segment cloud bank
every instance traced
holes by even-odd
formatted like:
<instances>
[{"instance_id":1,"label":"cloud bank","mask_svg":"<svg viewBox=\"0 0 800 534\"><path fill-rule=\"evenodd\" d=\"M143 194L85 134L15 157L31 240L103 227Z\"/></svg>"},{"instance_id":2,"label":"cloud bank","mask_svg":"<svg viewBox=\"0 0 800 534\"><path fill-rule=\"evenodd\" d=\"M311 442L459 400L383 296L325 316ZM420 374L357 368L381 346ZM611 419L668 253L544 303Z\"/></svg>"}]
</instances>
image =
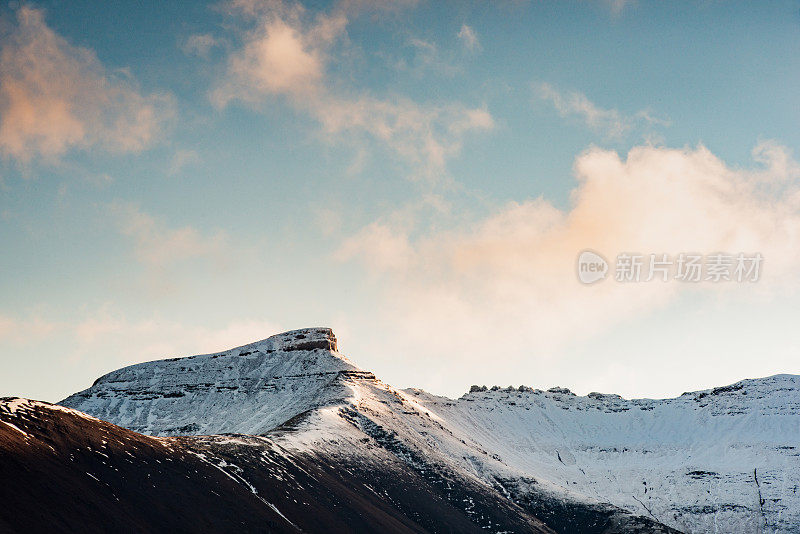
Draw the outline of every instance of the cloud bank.
<instances>
[{"instance_id":1,"label":"cloud bank","mask_svg":"<svg viewBox=\"0 0 800 534\"><path fill-rule=\"evenodd\" d=\"M562 210L543 198L508 203L473 224L449 230L428 229L386 218L374 222L344 242L336 257L359 263L384 299L377 308L385 319L383 327L396 330L405 347L425 347L418 356L449 361L447 354L458 354L458 361L470 367L473 375L500 362L507 367L533 355L555 354L566 344L660 309L688 292L718 295L791 290L796 287L800 262L800 168L786 148L766 141L754 149L755 166L741 170L727 165L704 147L677 149L649 146L633 147L624 159L613 151L592 147L577 158L574 166L577 182L568 208ZM757 285L711 284L690 286L676 281L624 284L609 280L588 287L579 283L574 266L579 251L589 248L599 251L612 262L620 252L677 254L681 252L717 253L760 252L765 258L762 278ZM503 358L485 360L487 354L503 353Z\"/></svg>"}]
</instances>

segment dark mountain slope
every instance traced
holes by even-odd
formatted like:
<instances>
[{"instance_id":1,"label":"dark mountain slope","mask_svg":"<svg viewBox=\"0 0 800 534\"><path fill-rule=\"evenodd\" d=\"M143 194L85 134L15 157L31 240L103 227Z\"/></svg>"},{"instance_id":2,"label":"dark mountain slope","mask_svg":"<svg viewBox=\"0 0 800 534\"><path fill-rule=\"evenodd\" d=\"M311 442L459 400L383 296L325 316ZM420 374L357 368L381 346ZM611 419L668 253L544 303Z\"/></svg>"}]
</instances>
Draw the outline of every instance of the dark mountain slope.
<instances>
[{"instance_id":1,"label":"dark mountain slope","mask_svg":"<svg viewBox=\"0 0 800 534\"><path fill-rule=\"evenodd\" d=\"M419 475L402 462L385 457L375 464L345 465L331 455L289 453L268 439L245 436L155 438L141 435L70 409L41 402L6 397L0 404L0 531L9 532L481 532L488 525L495 531L526 532L551 532L538 521L485 486L453 478L437 485Z\"/></svg>"},{"instance_id":2,"label":"dark mountain slope","mask_svg":"<svg viewBox=\"0 0 800 534\"><path fill-rule=\"evenodd\" d=\"M263 525L271 532L297 532L294 527L250 491L173 440L147 437L61 407L18 399L2 399L0 406L0 530L10 532L185 532L264 531Z\"/></svg>"}]
</instances>

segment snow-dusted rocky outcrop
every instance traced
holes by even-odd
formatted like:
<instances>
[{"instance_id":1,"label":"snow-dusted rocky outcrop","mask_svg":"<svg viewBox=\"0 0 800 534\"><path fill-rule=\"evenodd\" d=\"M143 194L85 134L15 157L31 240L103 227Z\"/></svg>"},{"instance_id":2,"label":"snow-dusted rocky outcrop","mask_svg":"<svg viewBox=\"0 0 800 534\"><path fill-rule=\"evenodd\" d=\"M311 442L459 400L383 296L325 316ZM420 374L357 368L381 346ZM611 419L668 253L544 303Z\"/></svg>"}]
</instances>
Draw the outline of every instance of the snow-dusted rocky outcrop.
<instances>
[{"instance_id":1,"label":"snow-dusted rocky outcrop","mask_svg":"<svg viewBox=\"0 0 800 534\"><path fill-rule=\"evenodd\" d=\"M686 532L800 532L800 376L779 375L661 400L626 400L617 395L593 393L582 398L561 387L545 391L526 388L485 390L477 387L457 400L432 395L420 390L396 390L355 367L336 351L335 338L327 328L294 331L223 353L147 363L125 368L102 377L94 386L65 400L63 404L131 429L150 434L264 434L287 450L336 458L349 465L381 462L387 452L425 477L460 478L498 491L558 532L568 532L579 524L583 532L664 532L658 523Z\"/></svg>"}]
</instances>

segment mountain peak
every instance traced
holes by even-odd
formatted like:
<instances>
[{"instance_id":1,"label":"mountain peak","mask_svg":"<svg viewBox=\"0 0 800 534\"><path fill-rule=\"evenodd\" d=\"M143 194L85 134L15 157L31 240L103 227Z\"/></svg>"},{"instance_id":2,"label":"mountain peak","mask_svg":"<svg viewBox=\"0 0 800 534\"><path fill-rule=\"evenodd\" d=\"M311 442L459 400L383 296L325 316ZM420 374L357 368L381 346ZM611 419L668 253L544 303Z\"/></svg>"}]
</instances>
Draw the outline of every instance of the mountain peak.
<instances>
[{"instance_id":1,"label":"mountain peak","mask_svg":"<svg viewBox=\"0 0 800 534\"><path fill-rule=\"evenodd\" d=\"M332 329L324 327L314 327L289 331L274 335L261 341L246 346L253 347L263 351L280 351L287 352L299 350L312 350L319 349L337 352L337 339Z\"/></svg>"},{"instance_id":2,"label":"mountain peak","mask_svg":"<svg viewBox=\"0 0 800 534\"><path fill-rule=\"evenodd\" d=\"M61 404L106 420L112 420L132 430L154 435L209 434L231 432L264 433L306 410L344 401L351 394L346 382L350 380L374 380L372 373L362 371L337 351L336 337L330 328L305 328L275 335L260 341L217 353L145 362L116 370L101 377L89 388L64 399Z\"/></svg>"}]
</instances>

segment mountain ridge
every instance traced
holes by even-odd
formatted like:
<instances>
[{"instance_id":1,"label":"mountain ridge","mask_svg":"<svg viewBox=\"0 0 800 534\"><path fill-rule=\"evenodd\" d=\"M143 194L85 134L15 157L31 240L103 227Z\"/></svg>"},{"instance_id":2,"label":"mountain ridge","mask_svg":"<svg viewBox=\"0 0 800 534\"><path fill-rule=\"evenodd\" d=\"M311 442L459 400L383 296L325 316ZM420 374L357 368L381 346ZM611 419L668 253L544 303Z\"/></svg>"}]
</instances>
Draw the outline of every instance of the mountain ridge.
<instances>
[{"instance_id":1,"label":"mountain ridge","mask_svg":"<svg viewBox=\"0 0 800 534\"><path fill-rule=\"evenodd\" d=\"M290 451L331 456L349 465L399 460L423 476L432 472L494 489L559 531L569 531L571 521L616 527L618 532L650 532L659 523L684 532L723 530L800 532L800 476L798 442L800 422L800 376L781 374L688 393L669 399L626 399L614 394L575 395L566 388L474 388L456 400L415 389L397 390L356 366L339 353L331 330L305 328L217 354L150 362L112 372L89 389L65 399L64 404L142 433L158 435L242 434L266 436ZM323 345L295 345L321 341Z\"/></svg>"}]
</instances>

